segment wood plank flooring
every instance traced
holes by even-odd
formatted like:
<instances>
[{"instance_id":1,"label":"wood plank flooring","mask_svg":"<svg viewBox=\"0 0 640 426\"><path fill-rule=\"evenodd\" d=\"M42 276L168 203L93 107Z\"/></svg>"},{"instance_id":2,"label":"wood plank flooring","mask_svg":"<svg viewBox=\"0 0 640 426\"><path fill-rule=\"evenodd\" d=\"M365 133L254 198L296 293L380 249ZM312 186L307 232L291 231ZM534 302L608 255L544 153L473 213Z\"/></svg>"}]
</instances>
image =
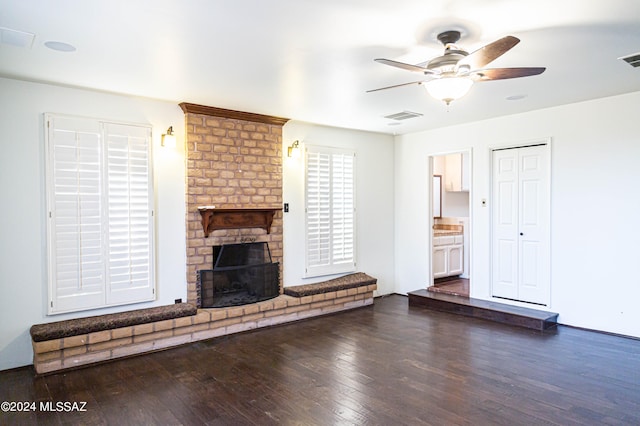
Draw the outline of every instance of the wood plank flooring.
<instances>
[{"instance_id":1,"label":"wood plank flooring","mask_svg":"<svg viewBox=\"0 0 640 426\"><path fill-rule=\"evenodd\" d=\"M39 378L28 368L0 372L0 401L55 402L87 402L85 412L0 412L0 424L221 425L336 425L640 425L640 341L559 326L555 332L541 332L409 306L407 297L396 295L376 299L374 306L280 326L206 341L160 352Z\"/></svg>"},{"instance_id":2,"label":"wood plank flooring","mask_svg":"<svg viewBox=\"0 0 640 426\"><path fill-rule=\"evenodd\" d=\"M452 278L438 279L434 281L434 285L427 288L428 291L432 292L456 295L466 297L470 297L470 281L469 279L454 277L456 278Z\"/></svg>"}]
</instances>

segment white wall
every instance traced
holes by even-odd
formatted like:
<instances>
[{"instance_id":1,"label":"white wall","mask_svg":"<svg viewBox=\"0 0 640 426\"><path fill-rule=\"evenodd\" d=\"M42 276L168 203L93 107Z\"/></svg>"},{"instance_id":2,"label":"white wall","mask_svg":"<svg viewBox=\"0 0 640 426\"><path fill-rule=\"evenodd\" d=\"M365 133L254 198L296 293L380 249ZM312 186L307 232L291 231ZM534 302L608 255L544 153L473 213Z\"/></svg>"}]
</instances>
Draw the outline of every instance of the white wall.
<instances>
[{"instance_id":1,"label":"white wall","mask_svg":"<svg viewBox=\"0 0 640 426\"><path fill-rule=\"evenodd\" d=\"M387 135L336 128L291 121L283 127L283 151L286 157L287 149L294 140L299 140L302 146L309 144L353 149L356 153L356 174L357 270L368 274L378 279L378 294L388 294L394 291L393 275L394 277L394 207L393 136ZM304 279L304 272L304 160L302 156L298 159L286 158L283 164L283 202L289 204L290 211L283 214L284 244L283 279L284 287L321 281L334 277L330 276Z\"/></svg>"},{"instance_id":2,"label":"white wall","mask_svg":"<svg viewBox=\"0 0 640 426\"><path fill-rule=\"evenodd\" d=\"M34 324L173 303L178 298L186 299L186 282L184 188L184 156L183 152L184 116L177 104L0 78L0 343L0 370L31 364L32 354L29 327ZM46 238L44 168L44 137L43 116L45 112L68 114L148 124L153 128L154 169L156 185L157 300L153 302L71 314L47 316ZM178 148L171 150L160 147L160 136L172 124L178 138Z\"/></svg>"},{"instance_id":3,"label":"white wall","mask_svg":"<svg viewBox=\"0 0 640 426\"><path fill-rule=\"evenodd\" d=\"M489 265L490 229L490 208L481 208L481 199L490 197L490 147L547 138L551 138L551 305L548 309L560 313L559 321L564 324L640 337L640 280L636 266L640 258L637 247L640 240L640 138L636 127L640 108L640 91L629 94L397 137L395 151L395 236L396 291L402 293L424 287L428 281L428 234L427 211L430 186L414 184L427 181L426 161L429 155L472 147L472 196L470 204L472 223L471 296L479 298L490 299Z\"/></svg>"}]
</instances>

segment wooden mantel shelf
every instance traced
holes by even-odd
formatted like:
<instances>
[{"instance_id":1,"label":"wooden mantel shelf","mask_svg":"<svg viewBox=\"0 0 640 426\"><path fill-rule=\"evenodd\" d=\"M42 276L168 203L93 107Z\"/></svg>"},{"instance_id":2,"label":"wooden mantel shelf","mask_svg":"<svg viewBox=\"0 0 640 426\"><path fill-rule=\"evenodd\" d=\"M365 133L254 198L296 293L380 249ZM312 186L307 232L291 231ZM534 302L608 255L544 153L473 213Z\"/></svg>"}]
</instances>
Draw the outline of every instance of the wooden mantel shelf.
<instances>
[{"instance_id":1,"label":"wooden mantel shelf","mask_svg":"<svg viewBox=\"0 0 640 426\"><path fill-rule=\"evenodd\" d=\"M223 209L203 207L198 208L202 218L202 224L205 237L208 237L212 231L220 229L261 228L266 230L269 235L275 213L282 209L278 208L243 208Z\"/></svg>"},{"instance_id":2,"label":"wooden mantel shelf","mask_svg":"<svg viewBox=\"0 0 640 426\"><path fill-rule=\"evenodd\" d=\"M206 115L225 118L241 120L260 123L283 126L290 119L280 117L272 116L240 111L226 109L195 104L183 102L179 104L179 105L185 114L189 113Z\"/></svg>"}]
</instances>

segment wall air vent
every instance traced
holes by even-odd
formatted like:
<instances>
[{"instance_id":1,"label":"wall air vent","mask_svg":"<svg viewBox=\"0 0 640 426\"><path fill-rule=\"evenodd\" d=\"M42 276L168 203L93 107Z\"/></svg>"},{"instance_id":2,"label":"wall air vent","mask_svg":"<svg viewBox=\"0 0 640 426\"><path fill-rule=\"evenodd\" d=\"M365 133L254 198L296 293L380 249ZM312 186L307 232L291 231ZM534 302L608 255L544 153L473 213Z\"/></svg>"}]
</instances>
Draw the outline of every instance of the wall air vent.
<instances>
[{"instance_id":1,"label":"wall air vent","mask_svg":"<svg viewBox=\"0 0 640 426\"><path fill-rule=\"evenodd\" d=\"M384 118L389 119L400 121L404 120L423 116L423 114L409 111L403 111L401 112L392 114L385 116L384 117Z\"/></svg>"},{"instance_id":2,"label":"wall air vent","mask_svg":"<svg viewBox=\"0 0 640 426\"><path fill-rule=\"evenodd\" d=\"M640 67L640 52L638 53L637 53L622 57L618 58L626 62L630 65L635 68Z\"/></svg>"}]
</instances>

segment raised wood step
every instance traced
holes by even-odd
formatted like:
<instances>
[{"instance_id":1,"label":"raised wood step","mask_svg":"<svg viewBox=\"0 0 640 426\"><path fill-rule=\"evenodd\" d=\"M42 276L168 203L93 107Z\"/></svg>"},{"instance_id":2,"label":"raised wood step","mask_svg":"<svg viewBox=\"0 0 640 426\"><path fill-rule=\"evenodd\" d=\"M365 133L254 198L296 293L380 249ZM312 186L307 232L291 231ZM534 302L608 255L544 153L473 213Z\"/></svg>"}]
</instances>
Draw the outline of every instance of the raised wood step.
<instances>
[{"instance_id":1,"label":"raised wood step","mask_svg":"<svg viewBox=\"0 0 640 426\"><path fill-rule=\"evenodd\" d=\"M458 314L538 330L546 330L556 326L558 314L556 313L509 305L488 301L447 294L429 292L425 289L408 292L409 306L423 307L434 310Z\"/></svg>"}]
</instances>

